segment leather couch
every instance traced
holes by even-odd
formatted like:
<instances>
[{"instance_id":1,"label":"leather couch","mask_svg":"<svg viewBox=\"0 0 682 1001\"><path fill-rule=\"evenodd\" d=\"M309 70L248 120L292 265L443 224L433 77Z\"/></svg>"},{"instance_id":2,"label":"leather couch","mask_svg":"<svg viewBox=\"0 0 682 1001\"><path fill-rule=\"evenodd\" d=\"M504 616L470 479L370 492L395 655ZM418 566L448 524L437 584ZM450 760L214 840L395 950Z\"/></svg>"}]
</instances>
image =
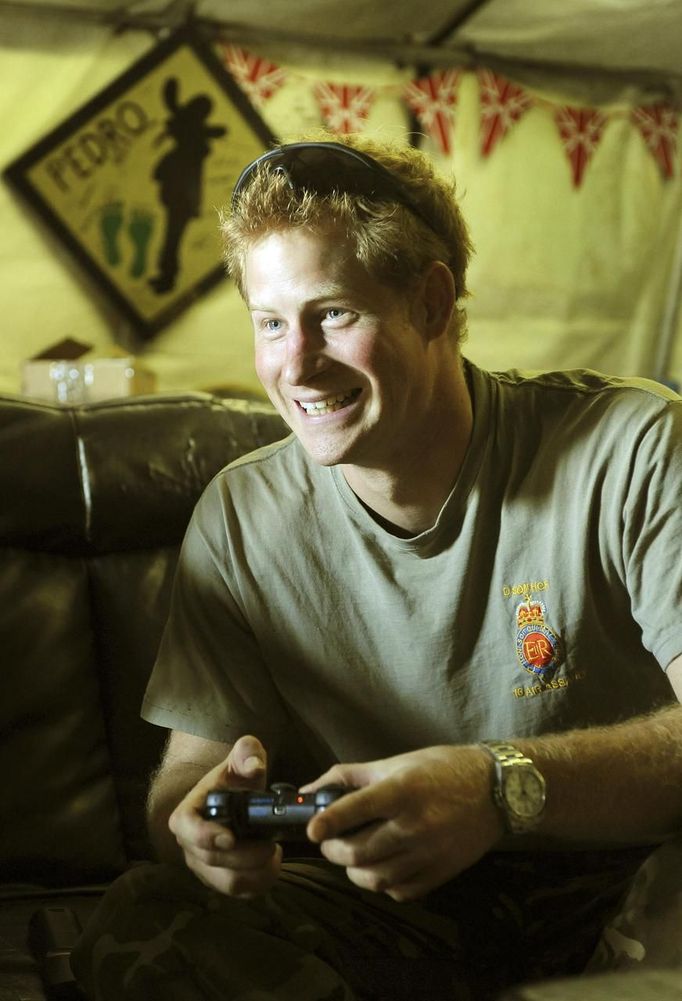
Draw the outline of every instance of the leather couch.
<instances>
[{"instance_id":1,"label":"leather couch","mask_svg":"<svg viewBox=\"0 0 682 1001\"><path fill-rule=\"evenodd\" d=\"M34 954L44 936L43 924L29 921L36 912L53 924L57 937L68 937L73 919L83 922L106 884L132 862L149 857L143 817L146 786L160 753L164 732L139 719L139 707L166 616L174 567L184 531L197 498L212 476L235 457L287 434L286 427L269 405L198 394L137 398L66 408L10 397L0 398L0 663L0 773L2 777L0 839L0 1001L44 998ZM50 955L57 982L64 971L63 957Z\"/></svg>"}]
</instances>

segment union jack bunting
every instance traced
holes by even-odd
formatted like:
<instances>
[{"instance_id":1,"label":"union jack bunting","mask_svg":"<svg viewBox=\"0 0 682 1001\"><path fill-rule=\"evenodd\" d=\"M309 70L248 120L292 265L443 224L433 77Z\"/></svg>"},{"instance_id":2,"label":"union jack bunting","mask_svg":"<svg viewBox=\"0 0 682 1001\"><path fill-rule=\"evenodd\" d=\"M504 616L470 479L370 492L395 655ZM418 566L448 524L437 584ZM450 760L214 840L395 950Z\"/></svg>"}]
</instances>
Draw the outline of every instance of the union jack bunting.
<instances>
[{"instance_id":1,"label":"union jack bunting","mask_svg":"<svg viewBox=\"0 0 682 1001\"><path fill-rule=\"evenodd\" d=\"M241 48L229 43L220 42L219 47L225 65L236 81L245 92L254 105L261 105L270 98L282 85L286 77L286 72L273 63L263 58L256 56Z\"/></svg>"},{"instance_id":2,"label":"union jack bunting","mask_svg":"<svg viewBox=\"0 0 682 1001\"><path fill-rule=\"evenodd\" d=\"M564 106L555 112L555 117L562 143L570 161L574 186L579 187L582 182L585 168L597 147L608 119L602 113L595 109Z\"/></svg>"},{"instance_id":3,"label":"union jack bunting","mask_svg":"<svg viewBox=\"0 0 682 1001\"><path fill-rule=\"evenodd\" d=\"M449 154L452 148L451 138L454 119L454 110L457 99L456 89L460 76L460 71L455 69L435 72L429 76L412 81L405 87L404 94L407 104L416 115L420 123L434 139L442 153Z\"/></svg>"},{"instance_id":4,"label":"union jack bunting","mask_svg":"<svg viewBox=\"0 0 682 1001\"><path fill-rule=\"evenodd\" d=\"M361 130L368 114L376 93L375 89L367 86L320 82L314 86L314 93L319 105L323 119L330 130L340 134L351 134Z\"/></svg>"},{"instance_id":5,"label":"union jack bunting","mask_svg":"<svg viewBox=\"0 0 682 1001\"><path fill-rule=\"evenodd\" d=\"M483 69L478 72L481 112L481 153L486 158L497 143L522 116L528 108L532 106L532 99L522 87L489 70Z\"/></svg>"},{"instance_id":6,"label":"union jack bunting","mask_svg":"<svg viewBox=\"0 0 682 1001\"><path fill-rule=\"evenodd\" d=\"M631 118L640 131L648 147L658 164L665 179L670 179L674 172L674 162L677 146L677 135L679 123L679 115L676 109L664 103L645 107L639 107L632 110Z\"/></svg>"}]
</instances>

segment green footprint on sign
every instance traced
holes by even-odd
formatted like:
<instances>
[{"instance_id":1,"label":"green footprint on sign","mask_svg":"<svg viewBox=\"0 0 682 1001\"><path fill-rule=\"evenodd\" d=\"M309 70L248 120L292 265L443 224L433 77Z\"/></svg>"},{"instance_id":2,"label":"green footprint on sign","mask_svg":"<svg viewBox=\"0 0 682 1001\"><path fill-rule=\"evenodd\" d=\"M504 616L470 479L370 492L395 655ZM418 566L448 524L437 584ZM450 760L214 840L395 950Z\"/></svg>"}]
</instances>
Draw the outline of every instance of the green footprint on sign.
<instances>
[{"instance_id":1,"label":"green footprint on sign","mask_svg":"<svg viewBox=\"0 0 682 1001\"><path fill-rule=\"evenodd\" d=\"M147 254L150 240L154 227L154 219L152 214L144 210L133 209L127 228L128 235L133 244L135 252L129 271L131 277L139 278L147 271Z\"/></svg>"},{"instance_id":2,"label":"green footprint on sign","mask_svg":"<svg viewBox=\"0 0 682 1001\"><path fill-rule=\"evenodd\" d=\"M121 261L121 255L118 240L124 217L123 204L120 200L105 204L102 208L100 218L100 233L102 238L105 257L109 266L116 267Z\"/></svg>"}]
</instances>

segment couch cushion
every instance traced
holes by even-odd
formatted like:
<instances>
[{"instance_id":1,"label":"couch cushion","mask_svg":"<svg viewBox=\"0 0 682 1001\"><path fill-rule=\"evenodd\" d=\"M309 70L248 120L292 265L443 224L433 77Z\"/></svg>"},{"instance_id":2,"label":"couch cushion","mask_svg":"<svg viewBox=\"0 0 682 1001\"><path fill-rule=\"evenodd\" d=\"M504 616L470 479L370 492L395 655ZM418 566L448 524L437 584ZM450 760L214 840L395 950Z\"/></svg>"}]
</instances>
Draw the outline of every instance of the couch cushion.
<instances>
[{"instance_id":1,"label":"couch cushion","mask_svg":"<svg viewBox=\"0 0 682 1001\"><path fill-rule=\"evenodd\" d=\"M85 507L79 468L77 443L72 412L15 398L0 399L0 544L27 548L60 551L72 546L81 538Z\"/></svg>"},{"instance_id":2,"label":"couch cushion","mask_svg":"<svg viewBox=\"0 0 682 1001\"><path fill-rule=\"evenodd\" d=\"M0 579L2 662L2 697L0 701L0 773L3 777L3 822L0 826L0 880L59 883L102 877L121 868L125 861L97 675L93 670L96 643L91 620L89 573L84 559L7 548L2 554L3 570Z\"/></svg>"},{"instance_id":3,"label":"couch cushion","mask_svg":"<svg viewBox=\"0 0 682 1001\"><path fill-rule=\"evenodd\" d=\"M3 698L0 702L0 756L5 814L13 819L0 827L0 879L59 884L105 879L146 852L142 807L150 771L156 762L165 733L139 719L140 704L165 620L177 551L196 500L210 478L229 461L286 433L286 426L269 406L196 394L124 399L66 409L15 398L0 398L0 543L3 568L0 583Z\"/></svg>"},{"instance_id":4,"label":"couch cushion","mask_svg":"<svg viewBox=\"0 0 682 1001\"><path fill-rule=\"evenodd\" d=\"M287 433L286 426L272 408L243 401L218 399L198 394L181 397L156 397L95 404L74 411L82 480L87 507L83 529L90 554L179 544L199 495L215 473L232 460Z\"/></svg>"}]
</instances>

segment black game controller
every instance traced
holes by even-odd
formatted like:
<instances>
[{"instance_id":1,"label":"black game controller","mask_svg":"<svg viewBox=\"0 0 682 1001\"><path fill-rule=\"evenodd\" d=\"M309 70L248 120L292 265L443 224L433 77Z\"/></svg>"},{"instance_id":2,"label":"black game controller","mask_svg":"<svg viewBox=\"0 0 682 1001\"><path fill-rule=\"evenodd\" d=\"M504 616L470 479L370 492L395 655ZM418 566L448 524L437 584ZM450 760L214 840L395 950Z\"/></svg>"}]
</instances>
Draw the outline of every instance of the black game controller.
<instances>
[{"instance_id":1,"label":"black game controller","mask_svg":"<svg viewBox=\"0 0 682 1001\"><path fill-rule=\"evenodd\" d=\"M292 784L278 783L272 785L269 791L215 790L207 794L203 814L204 818L216 821L230 828L237 839L266 839L280 841L307 841L306 826L312 817L352 790L346 787L334 785L321 788L314 792L301 793Z\"/></svg>"}]
</instances>

